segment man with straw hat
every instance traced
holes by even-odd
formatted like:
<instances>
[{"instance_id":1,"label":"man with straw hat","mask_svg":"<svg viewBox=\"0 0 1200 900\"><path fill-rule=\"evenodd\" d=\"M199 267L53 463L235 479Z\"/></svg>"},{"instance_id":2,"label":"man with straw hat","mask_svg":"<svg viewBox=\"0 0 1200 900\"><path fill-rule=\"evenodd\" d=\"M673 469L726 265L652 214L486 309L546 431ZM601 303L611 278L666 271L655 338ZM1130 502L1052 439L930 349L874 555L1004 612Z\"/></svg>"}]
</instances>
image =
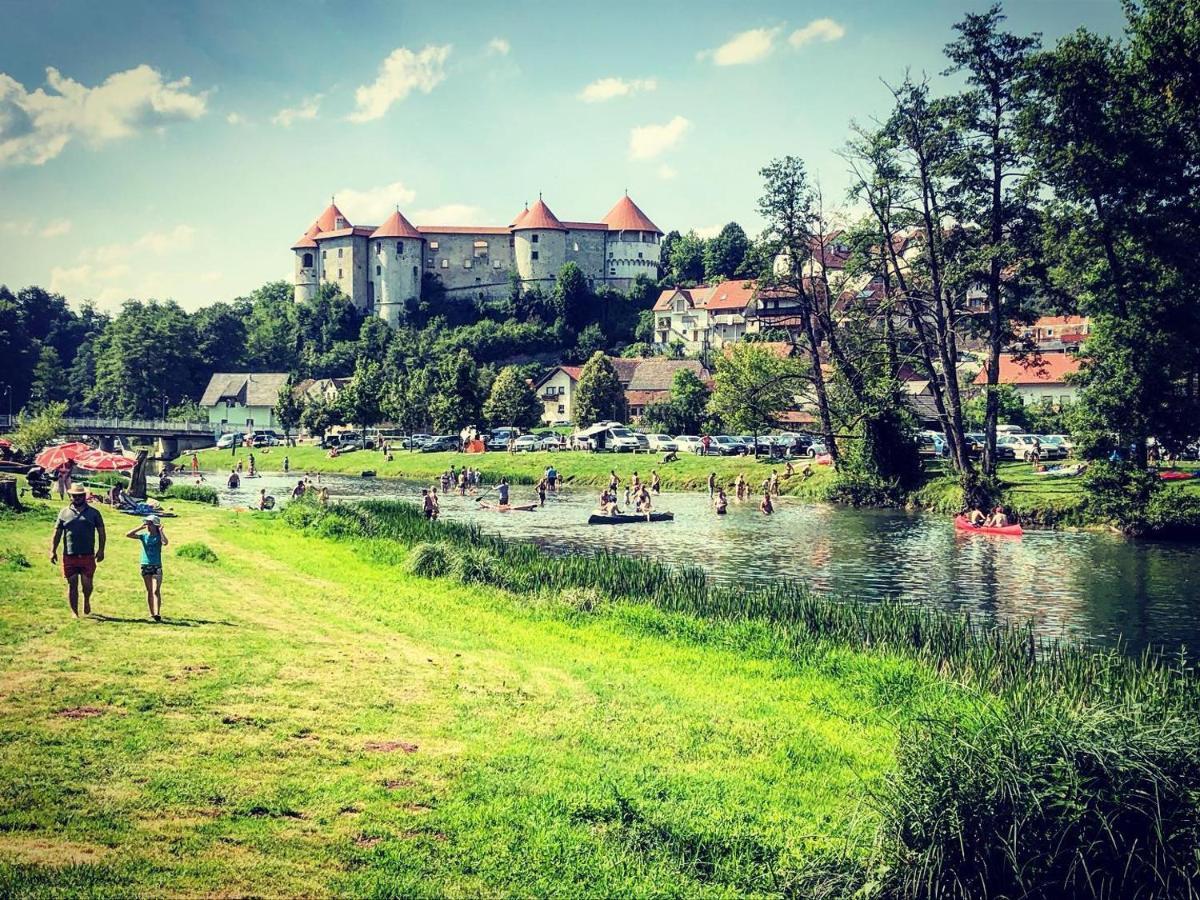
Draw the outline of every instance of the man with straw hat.
<instances>
[{"instance_id":1,"label":"man with straw hat","mask_svg":"<svg viewBox=\"0 0 1200 900\"><path fill-rule=\"evenodd\" d=\"M61 510L57 518L51 546L50 559L52 564L57 563L59 543L63 542L62 570L68 584L68 600L73 616L79 617L79 588L83 589L83 615L90 615L93 578L97 564L104 560L106 537L103 519L98 510L88 504L86 487L72 484L69 488L70 505Z\"/></svg>"}]
</instances>

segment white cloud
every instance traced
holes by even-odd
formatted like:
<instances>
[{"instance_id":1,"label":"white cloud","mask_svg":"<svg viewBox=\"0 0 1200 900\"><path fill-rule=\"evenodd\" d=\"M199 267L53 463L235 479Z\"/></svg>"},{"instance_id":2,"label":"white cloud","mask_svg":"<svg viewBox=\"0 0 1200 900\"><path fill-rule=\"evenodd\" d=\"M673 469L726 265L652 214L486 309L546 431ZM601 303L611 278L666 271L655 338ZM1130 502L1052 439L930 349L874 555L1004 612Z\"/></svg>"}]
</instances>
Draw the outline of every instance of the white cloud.
<instances>
[{"instance_id":1,"label":"white cloud","mask_svg":"<svg viewBox=\"0 0 1200 900\"><path fill-rule=\"evenodd\" d=\"M72 228L72 222L67 219L60 219L49 222L39 231L39 235L44 238L51 238L63 236L69 233Z\"/></svg>"},{"instance_id":2,"label":"white cloud","mask_svg":"<svg viewBox=\"0 0 1200 900\"><path fill-rule=\"evenodd\" d=\"M173 259L187 259L186 252L193 246L196 230L192 226L180 224L163 230L147 232L128 242L98 246L81 252L75 265L52 267L50 279L51 290L61 293L72 300L93 299L99 307L113 310L129 298L152 298L165 299L173 296L183 281L213 281L209 273L194 274L181 272L177 267L169 265ZM156 264L167 263L166 272L155 268Z\"/></svg>"},{"instance_id":3,"label":"white cloud","mask_svg":"<svg viewBox=\"0 0 1200 900\"><path fill-rule=\"evenodd\" d=\"M672 167L664 163L659 166L658 175L661 179L666 180L674 179L677 174L676 170Z\"/></svg>"},{"instance_id":4,"label":"white cloud","mask_svg":"<svg viewBox=\"0 0 1200 900\"><path fill-rule=\"evenodd\" d=\"M845 27L833 19L829 18L819 18L813 20L804 26L792 32L788 39L789 44L794 48L798 48L815 41L824 42L830 42L838 40L844 36L846 32Z\"/></svg>"},{"instance_id":5,"label":"white cloud","mask_svg":"<svg viewBox=\"0 0 1200 900\"><path fill-rule=\"evenodd\" d=\"M690 126L689 120L681 116L677 115L667 123L660 125L649 125L632 128L630 136L629 154L631 159L650 159L656 157L677 143Z\"/></svg>"},{"instance_id":6,"label":"white cloud","mask_svg":"<svg viewBox=\"0 0 1200 900\"><path fill-rule=\"evenodd\" d=\"M416 193L402 182L397 181L390 184L361 190L343 188L335 193L336 203L353 224L381 224L399 204L402 210L415 199Z\"/></svg>"},{"instance_id":7,"label":"white cloud","mask_svg":"<svg viewBox=\"0 0 1200 900\"><path fill-rule=\"evenodd\" d=\"M777 27L752 29L738 33L729 40L715 49L702 51L696 55L698 59L711 58L716 65L724 66L748 64L764 60L773 50L774 42L781 29Z\"/></svg>"},{"instance_id":8,"label":"white cloud","mask_svg":"<svg viewBox=\"0 0 1200 900\"><path fill-rule=\"evenodd\" d=\"M710 239L716 237L720 232L723 226L721 225L711 225L692 229L698 237L705 239Z\"/></svg>"},{"instance_id":9,"label":"white cloud","mask_svg":"<svg viewBox=\"0 0 1200 900\"><path fill-rule=\"evenodd\" d=\"M451 50L451 44L437 46L428 44L417 54L404 47L397 48L385 59L373 84L358 86L355 95L357 109L347 117L349 121L361 123L381 118L395 102L402 101L415 89L427 94L445 78L444 65Z\"/></svg>"},{"instance_id":10,"label":"white cloud","mask_svg":"<svg viewBox=\"0 0 1200 900\"><path fill-rule=\"evenodd\" d=\"M428 225L444 225L451 226L476 225L485 219L483 211L480 207L458 203L451 203L435 207L415 210L410 220L415 224Z\"/></svg>"},{"instance_id":11,"label":"white cloud","mask_svg":"<svg viewBox=\"0 0 1200 900\"><path fill-rule=\"evenodd\" d=\"M47 68L46 89L38 88L31 92L9 75L0 72L0 164L25 164L40 165L58 156L73 139L80 139L93 146L131 136L141 130L159 128L171 122L197 119L206 112L207 92L192 93L189 77L167 82L159 71L145 64L110 75L99 85L88 87L64 76L54 67Z\"/></svg>"},{"instance_id":12,"label":"white cloud","mask_svg":"<svg viewBox=\"0 0 1200 900\"><path fill-rule=\"evenodd\" d=\"M247 120L243 115L235 112L227 114L226 119L227 123L234 126L248 123Z\"/></svg>"},{"instance_id":13,"label":"white cloud","mask_svg":"<svg viewBox=\"0 0 1200 900\"><path fill-rule=\"evenodd\" d=\"M0 233L10 235L27 237L35 235L44 238L51 238L58 237L68 234L72 228L72 222L68 219L57 219L41 224L32 220L11 220L0 223Z\"/></svg>"},{"instance_id":14,"label":"white cloud","mask_svg":"<svg viewBox=\"0 0 1200 900\"><path fill-rule=\"evenodd\" d=\"M196 228L185 224L180 224L166 230L148 232L129 242L104 245L83 251L80 255L80 260L100 265L137 258L142 260L147 256L163 256L175 251L190 248L196 233Z\"/></svg>"},{"instance_id":15,"label":"white cloud","mask_svg":"<svg viewBox=\"0 0 1200 900\"><path fill-rule=\"evenodd\" d=\"M294 107L282 109L271 119L272 123L284 127L290 127L294 122L302 120L313 120L317 117L323 94L317 94L304 99Z\"/></svg>"},{"instance_id":16,"label":"white cloud","mask_svg":"<svg viewBox=\"0 0 1200 900\"><path fill-rule=\"evenodd\" d=\"M597 80L587 85L579 94L579 98L586 102L600 102L644 91L654 91L657 87L655 79L637 79L627 80L616 77L605 77Z\"/></svg>"},{"instance_id":17,"label":"white cloud","mask_svg":"<svg viewBox=\"0 0 1200 900\"><path fill-rule=\"evenodd\" d=\"M507 56L511 49L510 43L506 38L500 37L494 37L487 44L488 55L500 55Z\"/></svg>"}]
</instances>

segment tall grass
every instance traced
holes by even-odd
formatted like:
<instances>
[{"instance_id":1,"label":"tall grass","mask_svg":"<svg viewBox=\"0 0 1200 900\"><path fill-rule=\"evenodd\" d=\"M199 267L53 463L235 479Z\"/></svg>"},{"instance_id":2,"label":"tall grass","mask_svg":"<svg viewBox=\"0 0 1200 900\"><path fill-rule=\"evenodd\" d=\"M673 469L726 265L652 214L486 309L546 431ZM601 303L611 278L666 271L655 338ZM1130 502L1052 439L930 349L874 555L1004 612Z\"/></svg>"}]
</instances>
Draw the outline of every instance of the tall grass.
<instances>
[{"instance_id":1,"label":"tall grass","mask_svg":"<svg viewBox=\"0 0 1200 900\"><path fill-rule=\"evenodd\" d=\"M392 540L410 548L409 570L522 591L534 588L651 604L667 611L726 620L754 619L770 622L783 652L800 653L822 644L912 657L977 694L978 714L950 721L927 720L902 734L895 771L877 799L883 822L873 871L858 868L850 879L847 860L829 860L831 877L891 896L916 898L1200 896L1200 681L1187 658L1147 652L1137 657L1038 638L1027 623L983 627L968 617L896 602L866 603L817 596L795 580L750 589L711 583L702 571L606 553L550 557L530 543L509 543L470 524L429 522L411 503L375 501L326 507L294 502L283 515L291 525L330 537Z\"/></svg>"}]
</instances>

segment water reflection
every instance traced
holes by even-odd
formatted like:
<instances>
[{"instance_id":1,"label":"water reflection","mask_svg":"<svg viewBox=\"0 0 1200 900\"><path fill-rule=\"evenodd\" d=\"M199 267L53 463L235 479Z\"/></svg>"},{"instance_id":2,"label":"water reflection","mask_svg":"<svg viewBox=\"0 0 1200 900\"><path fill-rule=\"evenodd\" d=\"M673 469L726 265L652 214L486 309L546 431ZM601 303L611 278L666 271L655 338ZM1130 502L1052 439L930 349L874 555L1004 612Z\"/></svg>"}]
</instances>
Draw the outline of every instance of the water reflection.
<instances>
[{"instance_id":1,"label":"water reflection","mask_svg":"<svg viewBox=\"0 0 1200 900\"><path fill-rule=\"evenodd\" d=\"M562 491L537 512L503 514L480 509L473 498L446 497L441 501L445 519L471 521L509 537L532 540L554 553L604 549L676 563L701 566L716 579L743 584L770 582L782 576L800 578L819 591L872 599L892 596L970 612L983 621L1033 618L1042 633L1110 644L1120 640L1134 650L1147 646L1200 645L1200 625L1194 610L1200 593L1200 546L1129 540L1103 533L1031 532L1020 539L958 533L941 517L895 511L855 510L781 500L773 517L762 517L755 502L731 503L728 516L714 516L702 494L665 494L656 499L656 508L675 512L675 522L632 526L586 526L595 497L591 490ZM325 475L322 481L334 499L383 498L418 499L421 484ZM261 487L285 502L296 479L270 475L245 481L236 493L219 487L223 505L254 505ZM513 502L526 502L533 496L531 487L514 487Z\"/></svg>"}]
</instances>

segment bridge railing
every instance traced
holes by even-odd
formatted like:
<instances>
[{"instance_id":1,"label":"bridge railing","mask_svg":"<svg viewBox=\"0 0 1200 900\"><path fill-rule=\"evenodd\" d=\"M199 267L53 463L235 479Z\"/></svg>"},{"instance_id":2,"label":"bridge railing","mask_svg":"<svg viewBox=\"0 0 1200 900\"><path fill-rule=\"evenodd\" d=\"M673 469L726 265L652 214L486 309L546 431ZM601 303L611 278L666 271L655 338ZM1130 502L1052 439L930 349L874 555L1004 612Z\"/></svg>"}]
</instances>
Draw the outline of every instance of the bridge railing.
<instances>
[{"instance_id":1,"label":"bridge railing","mask_svg":"<svg viewBox=\"0 0 1200 900\"><path fill-rule=\"evenodd\" d=\"M105 433L114 433L146 431L179 434L212 435L214 430L211 423L158 420L95 418L68 418L63 420L65 428L70 431Z\"/></svg>"}]
</instances>

